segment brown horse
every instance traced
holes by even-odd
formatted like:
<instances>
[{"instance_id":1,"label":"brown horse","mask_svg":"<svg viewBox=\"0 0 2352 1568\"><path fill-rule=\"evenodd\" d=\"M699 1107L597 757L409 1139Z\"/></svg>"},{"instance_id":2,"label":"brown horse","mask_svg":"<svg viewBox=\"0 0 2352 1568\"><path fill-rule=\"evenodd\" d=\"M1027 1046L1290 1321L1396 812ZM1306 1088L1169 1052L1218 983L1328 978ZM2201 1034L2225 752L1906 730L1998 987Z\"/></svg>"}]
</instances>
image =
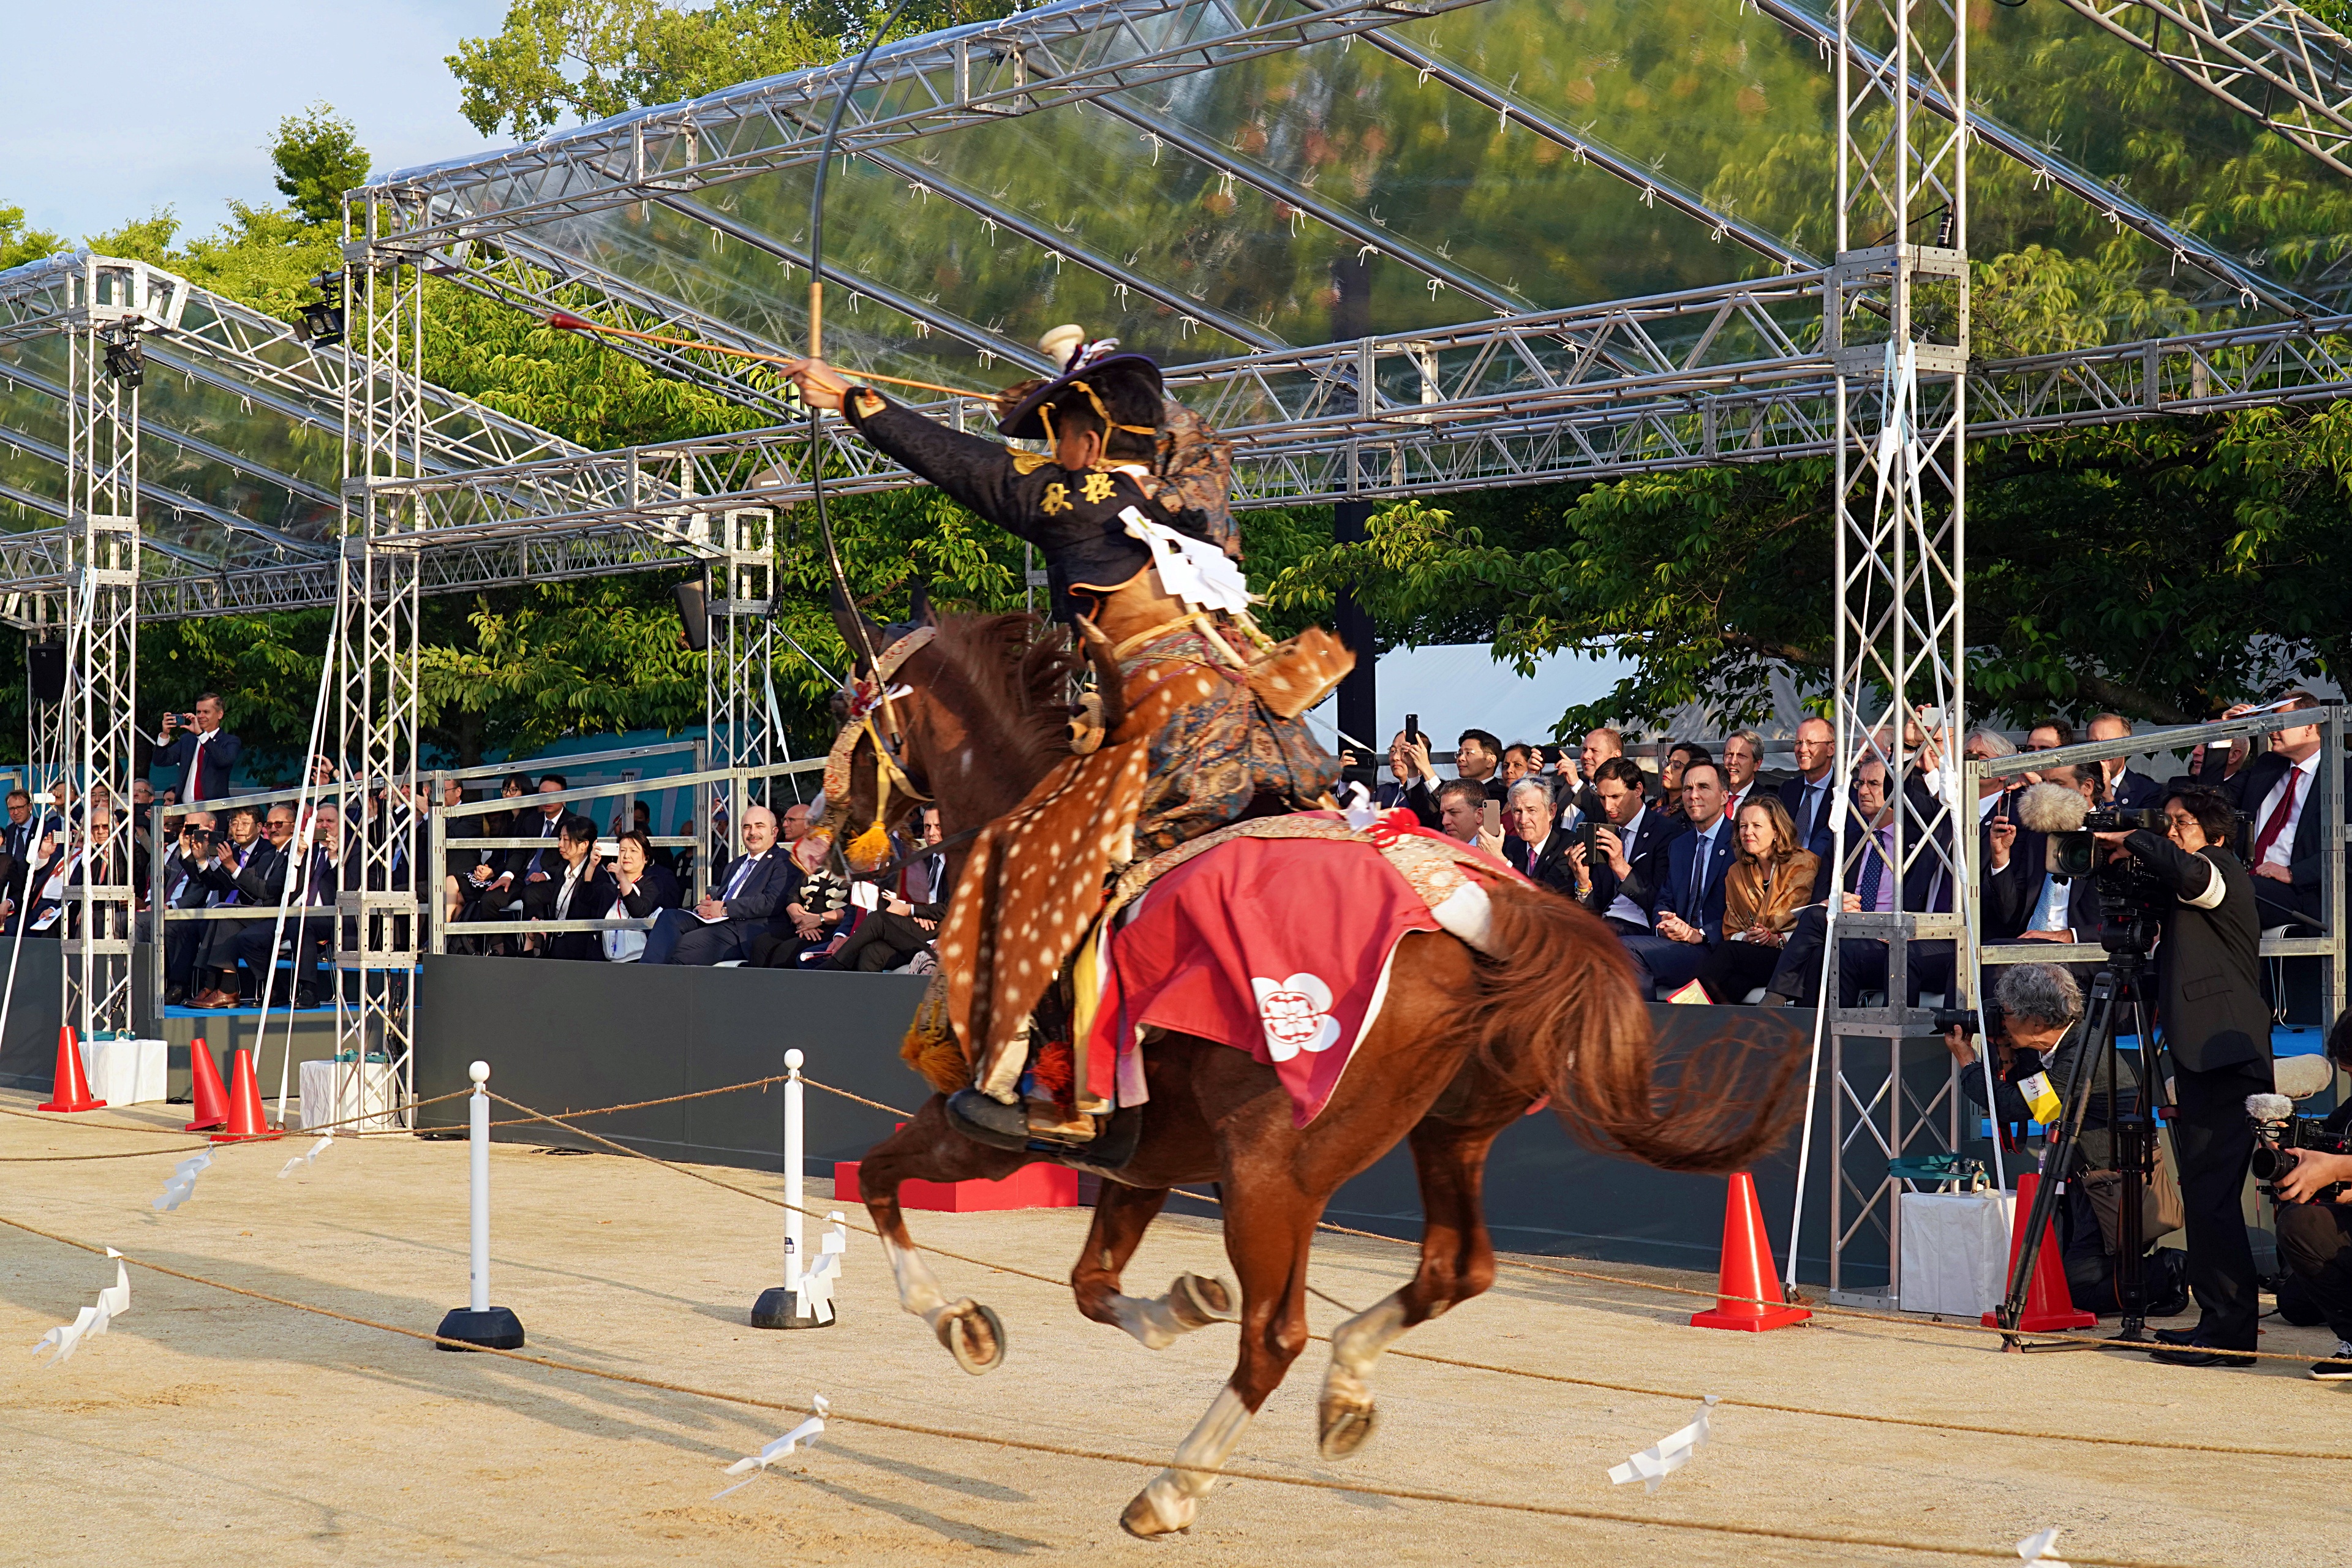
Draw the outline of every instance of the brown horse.
<instances>
[{"instance_id":1,"label":"brown horse","mask_svg":"<svg viewBox=\"0 0 2352 1568\"><path fill-rule=\"evenodd\" d=\"M1480 1194L1490 1143L1544 1096L1572 1133L1590 1143L1666 1169L1714 1173L1741 1168L1779 1141L1795 1110L1791 1055L1753 1081L1732 1056L1685 1068L1670 1088L1654 1080L1650 1018L1622 946L1593 915L1557 893L1496 878L1483 952L1447 933L1408 933L1397 953L1384 1005L1321 1114L1294 1129L1290 1100L1272 1069L1228 1045L1162 1033L1143 1047L1150 1100L1139 1147L1103 1191L1072 1280L1079 1310L1157 1349L1216 1320L1241 1322L1234 1374L1165 1469L1128 1505L1122 1523L1141 1537L1187 1529L1219 1468L1307 1342L1307 1271L1313 1230L1333 1192L1405 1139L1414 1159L1425 1214L1418 1272L1405 1287L1338 1327L1319 1403L1319 1450L1328 1459L1354 1453L1374 1427L1370 1375L1381 1352L1403 1331L1486 1290L1495 1269ZM1069 750L1068 678L1081 663L1066 640L1025 616L952 617L896 674L900 768L917 789L935 799L950 837L1006 814ZM1005 1354L1003 1325L987 1307L947 1296L909 1238L896 1194L904 1180L997 1179L1048 1154L1014 1152L971 1142L952 1129L937 1094L861 1163L861 1192L890 1259L903 1307L923 1317L968 1373L991 1371ZM1158 1300L1122 1295L1121 1272L1172 1185L1219 1183L1226 1247L1240 1287L1186 1274ZM839 841L871 825L877 797L870 739L853 758L851 798L826 805Z\"/></svg>"}]
</instances>

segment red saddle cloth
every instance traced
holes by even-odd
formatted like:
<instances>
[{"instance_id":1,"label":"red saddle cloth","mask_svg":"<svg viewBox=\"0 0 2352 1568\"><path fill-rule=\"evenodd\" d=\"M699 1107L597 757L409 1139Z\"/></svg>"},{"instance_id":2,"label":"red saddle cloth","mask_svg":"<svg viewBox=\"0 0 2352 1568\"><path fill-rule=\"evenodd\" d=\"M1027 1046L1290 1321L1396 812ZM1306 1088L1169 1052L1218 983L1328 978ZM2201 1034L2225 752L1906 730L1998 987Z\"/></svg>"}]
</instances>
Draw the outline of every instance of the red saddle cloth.
<instances>
[{"instance_id":1,"label":"red saddle cloth","mask_svg":"<svg viewBox=\"0 0 2352 1568\"><path fill-rule=\"evenodd\" d=\"M1128 1064L1142 1029L1155 1027L1222 1042L1274 1068L1292 1100L1295 1126L1307 1126L1329 1100L1359 1042L1379 1017L1397 943L1407 931L1441 930L1424 900L1370 844L1330 839L1238 837L1197 856L1156 879L1110 941L1086 1056L1089 1091L1107 1097L1118 1069L1121 1103L1136 1103L1141 1075Z\"/></svg>"}]
</instances>

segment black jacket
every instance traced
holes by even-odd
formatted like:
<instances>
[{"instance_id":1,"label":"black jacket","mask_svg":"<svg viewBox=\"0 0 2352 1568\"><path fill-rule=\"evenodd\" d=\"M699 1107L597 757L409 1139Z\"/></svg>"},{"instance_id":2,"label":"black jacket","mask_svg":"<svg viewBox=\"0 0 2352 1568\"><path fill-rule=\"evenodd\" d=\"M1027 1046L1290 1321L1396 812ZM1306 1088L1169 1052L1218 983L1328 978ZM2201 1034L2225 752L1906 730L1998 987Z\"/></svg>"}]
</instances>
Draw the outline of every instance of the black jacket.
<instances>
[{"instance_id":1,"label":"black jacket","mask_svg":"<svg viewBox=\"0 0 2352 1568\"><path fill-rule=\"evenodd\" d=\"M860 417L853 396L845 406L846 416L869 442L976 513L1033 544L1045 556L1054 618L1070 622L1083 608L1072 591L1084 588L1112 589L1126 584L1152 563L1150 550L1128 533L1120 513L1132 506L1152 521L1177 528L1179 521L1145 495L1131 474L1097 469L1071 472L1050 459L945 427L885 398L883 409Z\"/></svg>"},{"instance_id":2,"label":"black jacket","mask_svg":"<svg viewBox=\"0 0 2352 1568\"><path fill-rule=\"evenodd\" d=\"M1592 863L1592 892L1585 903L1591 911L1605 917L1621 893L1641 908L1646 917L1654 917L1658 889L1663 885L1670 842L1689 830L1687 821L1678 816L1668 816L1646 805L1629 827L1634 836L1626 854L1629 873L1622 881L1604 855ZM1605 816L1596 820L1622 835L1629 830L1608 822Z\"/></svg>"},{"instance_id":3,"label":"black jacket","mask_svg":"<svg viewBox=\"0 0 2352 1568\"><path fill-rule=\"evenodd\" d=\"M2266 798L2293 763L2284 754L2273 752L2252 760L2220 791L2233 807L2252 819L2246 830L2249 851L2263 828L2261 812ZM2315 771L2295 829L2290 851L2289 875L2294 888L2316 895L2320 886L2324 845L2324 816L2319 798L2322 781ZM2315 770L2325 759L2315 758ZM2352 782L2352 770L2347 770L2347 782Z\"/></svg>"},{"instance_id":4,"label":"black jacket","mask_svg":"<svg viewBox=\"0 0 2352 1568\"><path fill-rule=\"evenodd\" d=\"M2272 1015L2262 995L2259 960L2260 932L2252 880L2242 863L2226 848L2210 847L2196 856L2181 851L2161 834L2141 829L2127 836L2127 848L2170 888L2179 901L2168 914L2157 956L2160 1020L2166 1042L2179 1068L2202 1072L2247 1061L2270 1062ZM2221 878L2220 900L2206 909L2189 902L2210 900L2213 877Z\"/></svg>"},{"instance_id":5,"label":"black jacket","mask_svg":"<svg viewBox=\"0 0 2352 1568\"><path fill-rule=\"evenodd\" d=\"M680 885L668 869L657 862L650 862L631 893L616 895L616 909L630 917L643 919L660 910L680 908Z\"/></svg>"},{"instance_id":6,"label":"black jacket","mask_svg":"<svg viewBox=\"0 0 2352 1568\"><path fill-rule=\"evenodd\" d=\"M1575 840L1569 831L1556 826L1540 845L1531 845L1513 833L1507 833L1502 847L1505 859L1529 879L1559 888L1573 896L1575 882L1573 865L1567 858L1568 847Z\"/></svg>"},{"instance_id":7,"label":"black jacket","mask_svg":"<svg viewBox=\"0 0 2352 1568\"><path fill-rule=\"evenodd\" d=\"M537 869L545 873L552 879L560 878L564 866L556 844L562 815L551 819L537 810L517 813L512 828L501 837L544 838L544 847L519 847L508 851L504 872L513 878L513 889L519 892L537 860Z\"/></svg>"},{"instance_id":8,"label":"black jacket","mask_svg":"<svg viewBox=\"0 0 2352 1568\"><path fill-rule=\"evenodd\" d=\"M185 729L178 731L169 743L158 745L150 755L152 763L185 768L201 753L202 765L195 779L183 778L182 803L192 805L202 800L226 798L233 794L231 776L241 753L241 742L236 735L224 730L214 731L210 740L199 742L196 731Z\"/></svg>"}]
</instances>

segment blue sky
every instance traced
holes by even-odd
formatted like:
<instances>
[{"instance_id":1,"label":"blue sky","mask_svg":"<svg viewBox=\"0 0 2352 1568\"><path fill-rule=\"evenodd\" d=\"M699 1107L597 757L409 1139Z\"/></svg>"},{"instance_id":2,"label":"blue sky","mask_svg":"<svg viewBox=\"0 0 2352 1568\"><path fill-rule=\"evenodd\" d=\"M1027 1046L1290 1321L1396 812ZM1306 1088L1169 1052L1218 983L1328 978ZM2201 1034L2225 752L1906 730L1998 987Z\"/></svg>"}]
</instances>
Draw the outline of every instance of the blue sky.
<instances>
[{"instance_id":1,"label":"blue sky","mask_svg":"<svg viewBox=\"0 0 2352 1568\"><path fill-rule=\"evenodd\" d=\"M508 0L113 0L62 5L8 0L0 66L0 205L22 205L32 224L76 241L170 205L187 230L207 231L226 218L226 201L278 202L266 148L280 119L322 99L353 121L379 172L490 146L458 114L458 86L443 62L460 38L495 33L502 25Z\"/></svg>"}]
</instances>

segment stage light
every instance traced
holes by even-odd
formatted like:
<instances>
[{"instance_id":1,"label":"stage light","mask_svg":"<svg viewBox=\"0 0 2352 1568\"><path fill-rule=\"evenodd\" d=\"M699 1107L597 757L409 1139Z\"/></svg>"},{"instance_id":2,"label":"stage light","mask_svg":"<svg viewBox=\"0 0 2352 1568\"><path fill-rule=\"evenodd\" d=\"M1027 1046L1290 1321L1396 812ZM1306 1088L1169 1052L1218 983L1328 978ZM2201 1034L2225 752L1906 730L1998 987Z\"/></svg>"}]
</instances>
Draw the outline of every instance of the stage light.
<instances>
[{"instance_id":1,"label":"stage light","mask_svg":"<svg viewBox=\"0 0 2352 1568\"><path fill-rule=\"evenodd\" d=\"M342 294L343 279L341 273L322 273L310 280L323 297L320 300L298 306L294 327L297 337L313 348L331 347L344 342L346 321Z\"/></svg>"},{"instance_id":2,"label":"stage light","mask_svg":"<svg viewBox=\"0 0 2352 1568\"><path fill-rule=\"evenodd\" d=\"M143 348L134 333L126 333L121 337L105 339L104 363L107 374L119 384L135 389L143 384Z\"/></svg>"},{"instance_id":3,"label":"stage light","mask_svg":"<svg viewBox=\"0 0 2352 1568\"><path fill-rule=\"evenodd\" d=\"M344 310L341 305L331 300L305 303L298 309L297 335L314 348L333 346L343 342L345 325Z\"/></svg>"}]
</instances>

